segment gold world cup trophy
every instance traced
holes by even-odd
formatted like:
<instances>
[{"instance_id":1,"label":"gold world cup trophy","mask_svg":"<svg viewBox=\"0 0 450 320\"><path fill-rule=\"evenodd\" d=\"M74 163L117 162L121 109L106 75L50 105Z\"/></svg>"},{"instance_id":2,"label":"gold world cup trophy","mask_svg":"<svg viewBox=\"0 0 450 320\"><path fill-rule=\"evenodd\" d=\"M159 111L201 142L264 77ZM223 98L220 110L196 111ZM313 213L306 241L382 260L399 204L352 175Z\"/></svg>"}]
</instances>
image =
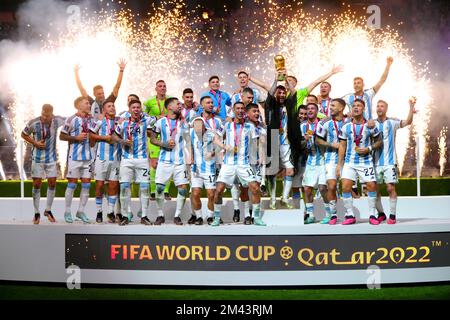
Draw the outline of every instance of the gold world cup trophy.
<instances>
[{"instance_id":1,"label":"gold world cup trophy","mask_svg":"<svg viewBox=\"0 0 450 320\"><path fill-rule=\"evenodd\" d=\"M280 54L279 54L274 57L275 67L275 69L278 71L285 70L285 58ZM285 80L285 76L280 74L277 80L279 81L283 81Z\"/></svg>"}]
</instances>

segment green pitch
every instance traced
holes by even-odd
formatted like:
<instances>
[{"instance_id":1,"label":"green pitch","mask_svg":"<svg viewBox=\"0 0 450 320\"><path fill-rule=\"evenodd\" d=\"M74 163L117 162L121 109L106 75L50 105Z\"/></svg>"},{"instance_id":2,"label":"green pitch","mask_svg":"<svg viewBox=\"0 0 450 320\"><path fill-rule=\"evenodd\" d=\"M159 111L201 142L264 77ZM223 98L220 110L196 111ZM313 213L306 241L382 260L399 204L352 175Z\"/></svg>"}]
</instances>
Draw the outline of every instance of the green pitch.
<instances>
[{"instance_id":1,"label":"green pitch","mask_svg":"<svg viewBox=\"0 0 450 320\"><path fill-rule=\"evenodd\" d=\"M102 288L89 287L78 290L70 290L62 285L49 286L41 285L10 284L5 282L0 284L0 299L121 299L171 299L194 300L200 299L205 300L276 300L333 299L345 300L350 299L362 300L385 299L450 299L450 284L415 286L386 287L379 289L370 290L365 288L344 288L280 289L161 289L140 287L126 288L120 287Z\"/></svg>"}]
</instances>

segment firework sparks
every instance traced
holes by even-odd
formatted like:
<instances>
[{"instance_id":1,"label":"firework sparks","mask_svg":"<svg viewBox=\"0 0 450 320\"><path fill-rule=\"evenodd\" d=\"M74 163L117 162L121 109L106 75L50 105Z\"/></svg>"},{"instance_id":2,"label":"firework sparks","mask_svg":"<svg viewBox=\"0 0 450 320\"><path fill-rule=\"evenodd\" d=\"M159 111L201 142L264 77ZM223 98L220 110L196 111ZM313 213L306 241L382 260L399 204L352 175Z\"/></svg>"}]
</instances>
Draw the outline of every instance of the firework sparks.
<instances>
[{"instance_id":1,"label":"firework sparks","mask_svg":"<svg viewBox=\"0 0 450 320\"><path fill-rule=\"evenodd\" d=\"M116 62L123 57L128 62L117 103L118 111L125 110L125 95L136 92L143 100L153 95L154 83L159 79L164 79L168 84L168 94L178 96L184 87L190 86L198 95L206 85L205 80L213 73L220 75L225 91L234 92L236 70L244 69L270 83L273 76L273 56L281 52L286 58L288 71L299 79L299 86L305 86L319 75L328 71L334 63L344 65L344 71L330 79L332 86L331 97L340 97L352 91L352 81L355 76L363 77L368 88L377 82L383 70L387 56L394 56L394 61L388 79L375 98L389 101L389 116L405 119L408 112L408 99L412 94L417 97L415 128L421 140L424 140L429 119L429 109L433 102L431 98L427 64L416 64L396 31L389 27L377 31L366 26L366 16L358 15L344 4L342 13L332 13L314 6L308 13L299 1L282 7L274 1L255 0L252 6L243 6L227 19L201 15L206 11L198 5L193 11L188 11L185 4L179 1L166 1L157 6L138 24L128 9L122 9L90 13L84 12L81 26L69 31L60 31L56 34L42 35L39 49L19 50L3 63L0 72L14 98L15 116L12 120L17 140L26 121L39 114L41 105L48 102L55 106L55 113L67 116L74 112L72 101L79 93L74 82L73 67L77 63L81 65L80 76L87 91L99 82L104 86L106 93L111 90L117 76ZM397 136L397 151L401 170L405 153L408 140L408 130L399 130ZM64 155L67 149L67 143L58 143L59 154Z\"/></svg>"},{"instance_id":2,"label":"firework sparks","mask_svg":"<svg viewBox=\"0 0 450 320\"><path fill-rule=\"evenodd\" d=\"M444 126L440 132L438 139L437 137L439 152L439 158L440 172L440 176L442 176L444 171L445 166L447 162L447 148L446 141L448 129L448 127Z\"/></svg>"}]
</instances>

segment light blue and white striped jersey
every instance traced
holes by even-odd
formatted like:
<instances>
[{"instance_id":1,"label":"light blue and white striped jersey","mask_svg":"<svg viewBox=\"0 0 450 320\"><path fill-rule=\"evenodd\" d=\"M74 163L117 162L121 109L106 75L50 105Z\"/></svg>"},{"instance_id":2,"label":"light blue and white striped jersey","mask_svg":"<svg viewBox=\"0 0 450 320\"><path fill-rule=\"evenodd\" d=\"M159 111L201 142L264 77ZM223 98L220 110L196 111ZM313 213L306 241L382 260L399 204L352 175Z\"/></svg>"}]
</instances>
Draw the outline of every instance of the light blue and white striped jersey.
<instances>
[{"instance_id":1,"label":"light blue and white striped jersey","mask_svg":"<svg viewBox=\"0 0 450 320\"><path fill-rule=\"evenodd\" d=\"M193 172L209 175L215 175L216 171L216 160L215 156L211 156L212 152L214 152L215 148L213 141L216 134L214 131L207 129L204 134L200 136L196 134L194 129L192 127L190 130L190 140L193 152L194 158L194 164L192 168ZM209 159L206 158L209 153Z\"/></svg>"},{"instance_id":2,"label":"light blue and white striped jersey","mask_svg":"<svg viewBox=\"0 0 450 320\"><path fill-rule=\"evenodd\" d=\"M88 133L90 129L95 126L94 119L90 116L86 117L82 117L76 114L67 119L63 128L63 129L60 131L73 137L77 136L82 133ZM89 143L89 138L81 142L76 141L76 142L69 143L69 159L76 161L83 161L92 160L94 156L91 151L92 149Z\"/></svg>"},{"instance_id":3,"label":"light blue and white striped jersey","mask_svg":"<svg viewBox=\"0 0 450 320\"><path fill-rule=\"evenodd\" d=\"M316 135L320 137L330 144L339 143L339 135L342 128L344 124L344 120L338 121L334 121L332 118L327 120L318 122L318 127L316 131ZM333 148L326 148L324 156L325 158L325 164L338 164L338 150Z\"/></svg>"},{"instance_id":4,"label":"light blue and white striped jersey","mask_svg":"<svg viewBox=\"0 0 450 320\"><path fill-rule=\"evenodd\" d=\"M119 113L118 117L121 119L129 119L131 117L131 113L128 111L121 111L123 112ZM148 113L142 112L142 116L145 117L149 117Z\"/></svg>"},{"instance_id":5,"label":"light blue and white striped jersey","mask_svg":"<svg viewBox=\"0 0 450 320\"><path fill-rule=\"evenodd\" d=\"M259 90L255 88L251 88L254 96L252 102L255 103L260 103L264 101L260 91ZM236 93L232 95L231 100L231 105L233 106L235 102L242 102L241 93Z\"/></svg>"},{"instance_id":6,"label":"light blue and white striped jersey","mask_svg":"<svg viewBox=\"0 0 450 320\"><path fill-rule=\"evenodd\" d=\"M183 117L186 121L189 124L193 117L199 114L199 108L200 110L198 103L194 101L193 104L194 105L193 107L189 109L183 104L182 105L182 109L181 113Z\"/></svg>"},{"instance_id":7,"label":"light blue and white striped jersey","mask_svg":"<svg viewBox=\"0 0 450 320\"><path fill-rule=\"evenodd\" d=\"M164 162L170 164L178 165L185 164L184 153L185 146L186 140L186 136L189 136L189 129L188 125L184 120L180 119L170 119L167 117L163 117L158 120L155 125L153 131L160 134L160 140L164 143L168 143L172 138L175 143L175 147L173 149L169 149L161 147L159 157L159 162Z\"/></svg>"},{"instance_id":8,"label":"light blue and white striped jersey","mask_svg":"<svg viewBox=\"0 0 450 320\"><path fill-rule=\"evenodd\" d=\"M324 157L318 145L315 140L315 134L318 128L319 122L317 118L314 123L309 123L307 120L300 124L300 129L303 136L305 136L309 130L311 137L307 142L307 160L305 164L315 166L320 166L324 164Z\"/></svg>"},{"instance_id":9,"label":"light blue and white striped jersey","mask_svg":"<svg viewBox=\"0 0 450 320\"><path fill-rule=\"evenodd\" d=\"M237 153L234 152L234 150L225 152L224 164L231 165L250 165L250 152L251 144L256 144L255 138L256 140L258 137L255 127L252 123L248 122L244 122L243 124L232 122L228 122L224 124L225 144L237 149Z\"/></svg>"},{"instance_id":10,"label":"light blue and white striped jersey","mask_svg":"<svg viewBox=\"0 0 450 320\"><path fill-rule=\"evenodd\" d=\"M216 108L219 107L219 108L218 112L215 112L215 116L219 118L223 123L225 120L227 115L227 111L228 111L227 107L231 106L231 98L229 94L223 91L220 90L216 91L210 90L206 92L204 92L201 96L201 98L205 96L208 96L212 98L214 107ZM203 111L201 107L200 106L201 112Z\"/></svg>"},{"instance_id":11,"label":"light blue and white striped jersey","mask_svg":"<svg viewBox=\"0 0 450 320\"><path fill-rule=\"evenodd\" d=\"M382 136L382 147L375 151L375 166L396 165L397 163L395 145L396 136L396 132L401 126L401 120L393 118L387 118L385 121L381 122L377 119L375 122L378 129Z\"/></svg>"},{"instance_id":12,"label":"light blue and white striped jersey","mask_svg":"<svg viewBox=\"0 0 450 320\"><path fill-rule=\"evenodd\" d=\"M192 124L192 121L199 116L201 116L200 107L196 110L194 109L190 109L189 112L187 112L185 117L186 121L188 124Z\"/></svg>"},{"instance_id":13,"label":"light blue and white striped jersey","mask_svg":"<svg viewBox=\"0 0 450 320\"><path fill-rule=\"evenodd\" d=\"M234 103L238 102L242 102L242 100L241 93L236 93L232 95L231 100L231 106L227 107L227 117L234 118L235 116L233 109ZM262 103L264 100L260 91L259 90L255 88L251 88L253 92L253 98L252 103Z\"/></svg>"},{"instance_id":14,"label":"light blue and white striped jersey","mask_svg":"<svg viewBox=\"0 0 450 320\"><path fill-rule=\"evenodd\" d=\"M153 129L156 121L156 118L152 116L144 116L137 122L132 121L130 117L121 123L117 125L115 131L118 136L125 140L130 140L131 136L133 141L133 146L124 146L122 149L122 159L148 159L147 144L148 139L147 130L149 129Z\"/></svg>"},{"instance_id":15,"label":"light blue and white striped jersey","mask_svg":"<svg viewBox=\"0 0 450 320\"><path fill-rule=\"evenodd\" d=\"M257 126L253 123L255 127L255 131L258 138L256 143L252 143L251 145L250 158L250 164L253 165L260 165L260 160L264 155L260 155L260 147L261 143L264 151L266 150L265 145L266 147L267 135L267 131L266 127L262 126L260 121Z\"/></svg>"},{"instance_id":16,"label":"light blue and white striped jersey","mask_svg":"<svg viewBox=\"0 0 450 320\"><path fill-rule=\"evenodd\" d=\"M287 127L288 118L287 114L286 109L284 106L281 111L280 124L281 128L280 129L280 133L279 137L280 141L280 145L290 145L287 134L288 126Z\"/></svg>"},{"instance_id":17,"label":"light blue and white striped jersey","mask_svg":"<svg viewBox=\"0 0 450 320\"><path fill-rule=\"evenodd\" d=\"M54 116L50 124L43 124L40 117L38 117L29 121L26 126L23 130L23 133L28 136L31 134L33 139L38 141L45 140L45 149L39 149L33 146L32 151L32 160L36 163L49 163L57 161L56 147L57 129L63 125L66 119L60 116Z\"/></svg>"},{"instance_id":18,"label":"light blue and white striped jersey","mask_svg":"<svg viewBox=\"0 0 450 320\"><path fill-rule=\"evenodd\" d=\"M103 161L105 160L112 161L121 161L121 145L118 143L110 143L103 141L97 141L97 147L96 158ZM116 126L118 125L119 119L117 116L115 119L110 119L104 118L96 122L94 128L91 128L91 131L101 136L112 135L115 131Z\"/></svg>"},{"instance_id":19,"label":"light blue and white striped jersey","mask_svg":"<svg viewBox=\"0 0 450 320\"><path fill-rule=\"evenodd\" d=\"M331 117L331 104L332 98L327 98L329 99L322 99L321 103L319 106L319 112L327 116L327 117Z\"/></svg>"},{"instance_id":20,"label":"light blue and white striped jersey","mask_svg":"<svg viewBox=\"0 0 450 320\"><path fill-rule=\"evenodd\" d=\"M372 88L364 90L363 96L357 96L353 93L348 94L341 98L346 102L346 103L350 109L351 110L353 104L356 99L360 99L364 101L365 102L364 117L367 120L373 119L373 113L372 102L373 98L376 94L373 88Z\"/></svg>"},{"instance_id":21,"label":"light blue and white striped jersey","mask_svg":"<svg viewBox=\"0 0 450 320\"><path fill-rule=\"evenodd\" d=\"M191 120L191 125L192 125L194 120L198 118L202 118L205 125L205 127L207 130L211 130L221 136L223 135L223 126L221 120L214 116L209 119L205 120L207 119L203 117L205 115L200 115L193 117Z\"/></svg>"},{"instance_id":22,"label":"light blue and white striped jersey","mask_svg":"<svg viewBox=\"0 0 450 320\"><path fill-rule=\"evenodd\" d=\"M379 134L378 128L369 129L366 123L362 124L353 124L353 122L349 122L343 125L339 139L347 141L347 146L345 154L345 163L353 165L362 165L373 166L373 159L371 153L361 156L356 153L355 149L357 145L356 144L355 140L361 136L359 146L360 147L368 148L371 144L371 137L377 137ZM357 130L355 131L353 127Z\"/></svg>"}]
</instances>

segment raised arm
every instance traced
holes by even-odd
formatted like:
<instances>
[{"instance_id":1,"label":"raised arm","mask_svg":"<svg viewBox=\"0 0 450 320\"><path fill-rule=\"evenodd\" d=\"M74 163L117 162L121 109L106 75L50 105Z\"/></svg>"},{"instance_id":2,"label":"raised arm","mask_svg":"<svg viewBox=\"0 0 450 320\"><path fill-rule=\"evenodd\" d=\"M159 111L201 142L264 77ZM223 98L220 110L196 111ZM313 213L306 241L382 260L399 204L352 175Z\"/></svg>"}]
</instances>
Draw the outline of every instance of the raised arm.
<instances>
[{"instance_id":1,"label":"raised arm","mask_svg":"<svg viewBox=\"0 0 450 320\"><path fill-rule=\"evenodd\" d=\"M343 66L341 65L337 65L339 66L333 66L333 67L330 72L321 76L315 80L307 86L308 93L312 92L313 89L318 85L324 81L325 81L333 75L335 74L343 71Z\"/></svg>"},{"instance_id":2,"label":"raised arm","mask_svg":"<svg viewBox=\"0 0 450 320\"><path fill-rule=\"evenodd\" d=\"M416 97L411 97L409 100L409 104L410 108L407 119L405 120L401 120L400 127L402 128L411 124L412 124L413 121L414 109L416 102Z\"/></svg>"},{"instance_id":3,"label":"raised arm","mask_svg":"<svg viewBox=\"0 0 450 320\"><path fill-rule=\"evenodd\" d=\"M79 64L76 64L74 67L74 71L76 83L81 95L86 98L89 97L89 96L87 92L83 86L81 80L79 76L79 71L81 67Z\"/></svg>"},{"instance_id":4,"label":"raised arm","mask_svg":"<svg viewBox=\"0 0 450 320\"><path fill-rule=\"evenodd\" d=\"M117 97L119 93L119 92L123 77L123 73L127 63L126 62L124 59L119 59L121 60L117 63L119 67L119 72L117 80L112 92L115 97Z\"/></svg>"},{"instance_id":5,"label":"raised arm","mask_svg":"<svg viewBox=\"0 0 450 320\"><path fill-rule=\"evenodd\" d=\"M390 68L393 62L393 58L388 56L385 69L379 81L378 82L373 88L376 94L378 92L381 87L385 82L388 76Z\"/></svg>"},{"instance_id":6,"label":"raised arm","mask_svg":"<svg viewBox=\"0 0 450 320\"><path fill-rule=\"evenodd\" d=\"M253 83L262 88L268 92L269 92L270 89L268 85L267 85L261 81L257 79L256 79L249 74L249 81L253 82Z\"/></svg>"}]
</instances>

